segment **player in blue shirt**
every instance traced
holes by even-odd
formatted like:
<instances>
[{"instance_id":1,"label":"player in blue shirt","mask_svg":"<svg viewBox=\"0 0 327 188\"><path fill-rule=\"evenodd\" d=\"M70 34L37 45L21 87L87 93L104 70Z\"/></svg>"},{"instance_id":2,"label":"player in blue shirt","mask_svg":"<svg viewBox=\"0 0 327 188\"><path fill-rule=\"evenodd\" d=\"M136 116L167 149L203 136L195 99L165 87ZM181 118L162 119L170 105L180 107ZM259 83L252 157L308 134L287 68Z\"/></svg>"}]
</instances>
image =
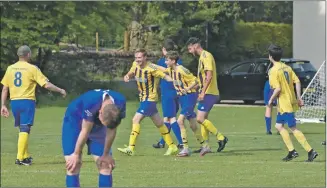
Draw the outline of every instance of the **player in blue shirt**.
<instances>
[{"instance_id":1,"label":"player in blue shirt","mask_svg":"<svg viewBox=\"0 0 327 188\"><path fill-rule=\"evenodd\" d=\"M267 135L272 135L271 128L271 121L272 109L274 105L275 107L277 103L277 100L274 100L273 105L273 106L271 106L268 105L269 100L271 97L273 93L273 89L271 87L269 83L269 80L267 80L264 87L264 101L266 108L265 114L266 132Z\"/></svg>"},{"instance_id":2,"label":"player in blue shirt","mask_svg":"<svg viewBox=\"0 0 327 188\"><path fill-rule=\"evenodd\" d=\"M178 143L178 147L181 148L183 143L182 141L181 132L179 126L177 122L176 115L179 109L179 105L177 93L172 82L169 82L163 79L160 79L161 98L162 110L164 119L164 123L170 131L172 129L177 139ZM162 51L163 57L158 60L157 64L160 66L167 68L167 66L165 63L165 56L167 53L167 51L173 50L177 49L175 44L172 40L168 39L164 42L162 49ZM163 138L161 138L159 142L153 145L154 148L164 148L165 146L165 142ZM181 65L182 61L179 59L177 63Z\"/></svg>"},{"instance_id":3,"label":"player in blue shirt","mask_svg":"<svg viewBox=\"0 0 327 188\"><path fill-rule=\"evenodd\" d=\"M89 91L83 94L79 97L71 102L67 108L63 122L62 133L62 144L63 152L66 162L66 187L80 187L79 174L81 166L82 150L86 142L89 148L89 153L92 154L99 171L99 187L112 187L112 178L111 174L115 164L111 156L111 147L116 135L116 129L126 114L126 100L123 95L114 91L98 89Z\"/></svg>"}]
</instances>

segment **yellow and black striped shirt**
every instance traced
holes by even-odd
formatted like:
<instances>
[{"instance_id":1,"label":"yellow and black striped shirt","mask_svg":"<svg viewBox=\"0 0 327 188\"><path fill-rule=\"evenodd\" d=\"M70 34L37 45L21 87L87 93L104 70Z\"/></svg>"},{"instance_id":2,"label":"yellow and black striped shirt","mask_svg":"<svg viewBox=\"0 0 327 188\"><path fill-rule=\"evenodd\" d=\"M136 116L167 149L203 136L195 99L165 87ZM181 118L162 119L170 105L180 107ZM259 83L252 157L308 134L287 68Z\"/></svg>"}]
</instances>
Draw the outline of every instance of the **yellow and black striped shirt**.
<instances>
[{"instance_id":1,"label":"yellow and black striped shirt","mask_svg":"<svg viewBox=\"0 0 327 188\"><path fill-rule=\"evenodd\" d=\"M157 92L159 81L160 79L165 77L165 73L162 71L157 69L156 65L152 64L151 62L147 62L146 67L142 68L135 62L133 62L133 64L129 72L133 72L135 76L135 80L136 80L139 92L139 98L141 102L144 101L157 101L158 99L158 92Z\"/></svg>"},{"instance_id":2,"label":"yellow and black striped shirt","mask_svg":"<svg viewBox=\"0 0 327 188\"><path fill-rule=\"evenodd\" d=\"M169 76L173 78L173 83L178 95L183 95L183 93L181 91L188 87L196 82L197 82L197 78L186 68L181 65L176 66L176 70L174 70L171 68L167 68L166 71L167 72L169 73ZM194 88L189 91L187 92L189 93L193 93L198 91Z\"/></svg>"}]
</instances>

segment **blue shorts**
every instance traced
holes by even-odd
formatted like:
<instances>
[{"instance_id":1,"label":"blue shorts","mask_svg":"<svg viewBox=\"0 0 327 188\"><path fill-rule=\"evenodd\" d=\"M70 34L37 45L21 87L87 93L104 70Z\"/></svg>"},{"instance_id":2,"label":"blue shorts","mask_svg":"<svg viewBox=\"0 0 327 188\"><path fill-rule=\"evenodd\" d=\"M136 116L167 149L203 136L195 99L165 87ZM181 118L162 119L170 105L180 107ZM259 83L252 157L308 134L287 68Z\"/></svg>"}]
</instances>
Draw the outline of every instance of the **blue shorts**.
<instances>
[{"instance_id":1,"label":"blue shorts","mask_svg":"<svg viewBox=\"0 0 327 188\"><path fill-rule=\"evenodd\" d=\"M281 114L279 113L277 114L276 123L280 124L284 124L287 123L289 128L290 127L296 126L296 121L294 113L285 113Z\"/></svg>"},{"instance_id":2,"label":"blue shorts","mask_svg":"<svg viewBox=\"0 0 327 188\"><path fill-rule=\"evenodd\" d=\"M15 127L17 126L24 125L28 125L32 126L34 122L34 120L36 104L34 100L23 99L21 100L11 100L11 105L12 111L15 121Z\"/></svg>"},{"instance_id":3,"label":"blue shorts","mask_svg":"<svg viewBox=\"0 0 327 188\"><path fill-rule=\"evenodd\" d=\"M179 95L179 99L181 107L181 113L179 113L183 115L188 119L194 118L196 117L196 113L194 111L195 106L196 106L198 94L196 93L191 93L186 95L180 96Z\"/></svg>"},{"instance_id":4,"label":"blue shorts","mask_svg":"<svg viewBox=\"0 0 327 188\"><path fill-rule=\"evenodd\" d=\"M267 80L264 87L264 102L266 106L267 106L270 99L272 95L274 90L272 89L271 88L269 82L269 80ZM273 102L273 105L276 106L277 102L276 98Z\"/></svg>"},{"instance_id":5,"label":"blue shorts","mask_svg":"<svg viewBox=\"0 0 327 188\"><path fill-rule=\"evenodd\" d=\"M179 107L178 98L177 96L162 96L161 99L163 115L163 117L172 118L172 117L176 117L177 112L179 111Z\"/></svg>"},{"instance_id":6,"label":"blue shorts","mask_svg":"<svg viewBox=\"0 0 327 188\"><path fill-rule=\"evenodd\" d=\"M158 113L157 107L156 106L156 102L152 101L144 101L140 103L140 106L138 110L136 111L139 113L147 117L150 117L157 113Z\"/></svg>"},{"instance_id":7,"label":"blue shorts","mask_svg":"<svg viewBox=\"0 0 327 188\"><path fill-rule=\"evenodd\" d=\"M198 106L198 110L200 111L209 112L212 108L218 101L220 97L221 96L217 95L206 94L203 100L201 101L199 101Z\"/></svg>"},{"instance_id":8,"label":"blue shorts","mask_svg":"<svg viewBox=\"0 0 327 188\"><path fill-rule=\"evenodd\" d=\"M65 116L64 118L62 130L62 144L63 152L64 156L70 155L74 152L76 144L79 134L81 130L82 119L71 116ZM106 132L106 127L101 125L94 125L88 138L87 142L88 150L88 154L90 154L98 156L102 156L104 147ZM110 153L111 155L111 151L110 149Z\"/></svg>"}]
</instances>

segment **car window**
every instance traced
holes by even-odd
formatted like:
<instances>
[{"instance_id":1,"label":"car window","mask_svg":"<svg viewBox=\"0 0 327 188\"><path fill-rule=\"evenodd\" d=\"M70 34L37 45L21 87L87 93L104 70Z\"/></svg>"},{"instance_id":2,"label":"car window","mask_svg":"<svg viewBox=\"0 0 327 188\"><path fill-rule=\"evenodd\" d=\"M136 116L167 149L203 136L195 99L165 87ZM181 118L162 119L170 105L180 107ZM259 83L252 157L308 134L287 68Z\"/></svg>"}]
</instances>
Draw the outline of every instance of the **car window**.
<instances>
[{"instance_id":1,"label":"car window","mask_svg":"<svg viewBox=\"0 0 327 188\"><path fill-rule=\"evenodd\" d=\"M267 72L268 67L270 63L271 62L261 62L258 64L257 65L254 72L257 73L263 74Z\"/></svg>"},{"instance_id":2,"label":"car window","mask_svg":"<svg viewBox=\"0 0 327 188\"><path fill-rule=\"evenodd\" d=\"M316 70L313 66L309 61L297 61L295 62L287 62L287 66L288 64L294 71L295 72L303 72L316 71Z\"/></svg>"},{"instance_id":3,"label":"car window","mask_svg":"<svg viewBox=\"0 0 327 188\"><path fill-rule=\"evenodd\" d=\"M251 68L252 68L252 64L249 62L250 63L246 63L239 65L231 70L231 73L248 73Z\"/></svg>"}]
</instances>

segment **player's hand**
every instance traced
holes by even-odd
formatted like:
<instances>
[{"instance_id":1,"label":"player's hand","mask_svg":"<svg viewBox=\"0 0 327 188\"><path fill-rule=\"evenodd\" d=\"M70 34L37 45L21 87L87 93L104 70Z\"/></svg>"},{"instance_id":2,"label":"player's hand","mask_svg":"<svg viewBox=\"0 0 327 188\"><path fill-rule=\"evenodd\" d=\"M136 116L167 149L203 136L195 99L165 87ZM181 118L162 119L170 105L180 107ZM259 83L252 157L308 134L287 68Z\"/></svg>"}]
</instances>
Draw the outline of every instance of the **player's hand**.
<instances>
[{"instance_id":1,"label":"player's hand","mask_svg":"<svg viewBox=\"0 0 327 188\"><path fill-rule=\"evenodd\" d=\"M186 93L190 90L187 88L183 89L181 89L181 92L184 94L188 94Z\"/></svg>"},{"instance_id":2,"label":"player's hand","mask_svg":"<svg viewBox=\"0 0 327 188\"><path fill-rule=\"evenodd\" d=\"M67 95L65 90L63 89L61 89L60 93L65 99L66 95Z\"/></svg>"},{"instance_id":3,"label":"player's hand","mask_svg":"<svg viewBox=\"0 0 327 188\"><path fill-rule=\"evenodd\" d=\"M200 93L198 97L198 101L203 101L204 99L205 94L204 93Z\"/></svg>"},{"instance_id":4,"label":"player's hand","mask_svg":"<svg viewBox=\"0 0 327 188\"><path fill-rule=\"evenodd\" d=\"M76 167L81 164L81 155L79 155L74 153L72 154L68 157L68 158L66 162L66 169L69 171L75 171Z\"/></svg>"},{"instance_id":5,"label":"player's hand","mask_svg":"<svg viewBox=\"0 0 327 188\"><path fill-rule=\"evenodd\" d=\"M124 77L124 81L127 82L129 82L129 78L130 79L128 75L125 75Z\"/></svg>"},{"instance_id":6,"label":"player's hand","mask_svg":"<svg viewBox=\"0 0 327 188\"><path fill-rule=\"evenodd\" d=\"M111 157L113 156L108 155L104 155L100 157L99 157L96 163L97 163L98 167L103 168L108 168L112 170L115 168L115 162L113 158Z\"/></svg>"},{"instance_id":7,"label":"player's hand","mask_svg":"<svg viewBox=\"0 0 327 188\"><path fill-rule=\"evenodd\" d=\"M302 99L298 99L298 104L300 107L304 106L304 103Z\"/></svg>"},{"instance_id":8,"label":"player's hand","mask_svg":"<svg viewBox=\"0 0 327 188\"><path fill-rule=\"evenodd\" d=\"M9 118L9 112L6 106L4 105L2 105L1 108L1 116L3 116L7 118L8 116Z\"/></svg>"}]
</instances>

